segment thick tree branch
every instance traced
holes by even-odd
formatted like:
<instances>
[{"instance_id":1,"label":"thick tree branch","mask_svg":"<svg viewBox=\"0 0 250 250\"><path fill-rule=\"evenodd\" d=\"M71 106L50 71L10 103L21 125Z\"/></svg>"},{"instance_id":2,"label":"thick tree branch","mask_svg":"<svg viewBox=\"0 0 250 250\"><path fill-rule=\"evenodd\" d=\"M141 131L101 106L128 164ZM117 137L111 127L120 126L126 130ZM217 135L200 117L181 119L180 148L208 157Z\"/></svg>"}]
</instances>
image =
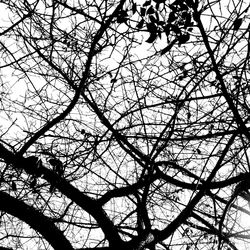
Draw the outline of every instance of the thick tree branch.
<instances>
[{"instance_id":1,"label":"thick tree branch","mask_svg":"<svg viewBox=\"0 0 250 250\"><path fill-rule=\"evenodd\" d=\"M28 159L21 156L17 156L12 153L1 144L0 145L0 158L4 159L7 164L11 164L14 168L19 169L23 169L29 174L37 176L43 176L43 178L53 185L63 194L73 201L92 216L97 222L103 231L111 245L113 244L117 246L118 245L123 243L113 223L109 219L107 215L98 202L84 194L74 187L68 182L64 179L60 177L52 171L42 166L36 169L36 166L30 165Z\"/></svg>"},{"instance_id":2,"label":"thick tree branch","mask_svg":"<svg viewBox=\"0 0 250 250\"><path fill-rule=\"evenodd\" d=\"M41 213L32 207L17 199L1 191L0 192L0 210L5 212L15 217L16 217L25 222L32 228L42 235L49 243L55 250L63 250L61 249L70 250L74 250L70 243L65 237L61 231L53 224L51 220Z\"/></svg>"}]
</instances>

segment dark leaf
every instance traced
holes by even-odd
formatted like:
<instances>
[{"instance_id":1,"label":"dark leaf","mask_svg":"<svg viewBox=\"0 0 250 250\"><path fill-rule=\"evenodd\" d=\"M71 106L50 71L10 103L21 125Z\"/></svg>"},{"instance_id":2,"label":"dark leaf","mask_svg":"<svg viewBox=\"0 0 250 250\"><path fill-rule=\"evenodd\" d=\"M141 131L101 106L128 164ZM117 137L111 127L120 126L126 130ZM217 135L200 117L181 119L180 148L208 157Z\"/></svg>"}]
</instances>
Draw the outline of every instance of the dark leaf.
<instances>
[{"instance_id":1,"label":"dark leaf","mask_svg":"<svg viewBox=\"0 0 250 250\"><path fill-rule=\"evenodd\" d=\"M187 15L185 19L184 29L185 27L185 29L191 26L192 26L191 18L191 14L189 13L187 13Z\"/></svg>"},{"instance_id":2,"label":"dark leaf","mask_svg":"<svg viewBox=\"0 0 250 250\"><path fill-rule=\"evenodd\" d=\"M166 23L164 21L160 21L157 17L158 21L158 25L163 27L164 28ZM168 23L167 25L169 25Z\"/></svg>"},{"instance_id":3,"label":"dark leaf","mask_svg":"<svg viewBox=\"0 0 250 250\"><path fill-rule=\"evenodd\" d=\"M196 150L198 154L201 154L201 150L197 148L197 150Z\"/></svg>"},{"instance_id":4,"label":"dark leaf","mask_svg":"<svg viewBox=\"0 0 250 250\"><path fill-rule=\"evenodd\" d=\"M156 23L157 21L153 15L149 15L149 18L152 23Z\"/></svg>"},{"instance_id":5,"label":"dark leaf","mask_svg":"<svg viewBox=\"0 0 250 250\"><path fill-rule=\"evenodd\" d=\"M146 13L146 9L142 7L140 9L141 16L143 16L144 17Z\"/></svg>"},{"instance_id":6,"label":"dark leaf","mask_svg":"<svg viewBox=\"0 0 250 250\"><path fill-rule=\"evenodd\" d=\"M81 134L85 134L86 131L83 129L81 130Z\"/></svg>"},{"instance_id":7,"label":"dark leaf","mask_svg":"<svg viewBox=\"0 0 250 250\"><path fill-rule=\"evenodd\" d=\"M190 37L189 33L185 33L187 34L182 34L182 35L178 37L179 45L184 44L190 39Z\"/></svg>"},{"instance_id":8,"label":"dark leaf","mask_svg":"<svg viewBox=\"0 0 250 250\"><path fill-rule=\"evenodd\" d=\"M13 191L16 191L17 189L17 187L15 182L13 181L12 180L11 187Z\"/></svg>"},{"instance_id":9,"label":"dark leaf","mask_svg":"<svg viewBox=\"0 0 250 250\"><path fill-rule=\"evenodd\" d=\"M176 25L171 25L171 29L178 35L182 34L181 33L181 32L180 28Z\"/></svg>"},{"instance_id":10,"label":"dark leaf","mask_svg":"<svg viewBox=\"0 0 250 250\"><path fill-rule=\"evenodd\" d=\"M121 10L118 15L117 18L117 22L119 23L123 23L127 21L128 19L128 15L127 10Z\"/></svg>"},{"instance_id":11,"label":"dark leaf","mask_svg":"<svg viewBox=\"0 0 250 250\"><path fill-rule=\"evenodd\" d=\"M129 15L128 14L128 10L121 10L119 13L120 16L124 17L128 17Z\"/></svg>"},{"instance_id":12,"label":"dark leaf","mask_svg":"<svg viewBox=\"0 0 250 250\"><path fill-rule=\"evenodd\" d=\"M154 6L150 6L148 10L147 9L147 13L148 15L156 13L155 12L155 11L153 7Z\"/></svg>"},{"instance_id":13,"label":"dark leaf","mask_svg":"<svg viewBox=\"0 0 250 250\"><path fill-rule=\"evenodd\" d=\"M60 166L63 165L61 161L59 159L51 158L53 159L49 159L49 163L54 167L58 166L59 164Z\"/></svg>"},{"instance_id":14,"label":"dark leaf","mask_svg":"<svg viewBox=\"0 0 250 250\"><path fill-rule=\"evenodd\" d=\"M30 183L30 188L33 188L31 189L35 188L35 187L37 183L37 179L35 178L34 177Z\"/></svg>"},{"instance_id":15,"label":"dark leaf","mask_svg":"<svg viewBox=\"0 0 250 250\"><path fill-rule=\"evenodd\" d=\"M168 24L164 27L164 31L167 37L169 36L170 32L170 24Z\"/></svg>"},{"instance_id":16,"label":"dark leaf","mask_svg":"<svg viewBox=\"0 0 250 250\"><path fill-rule=\"evenodd\" d=\"M234 21L233 26L233 30L238 30L240 27L242 23L243 19L242 18L238 18Z\"/></svg>"},{"instance_id":17,"label":"dark leaf","mask_svg":"<svg viewBox=\"0 0 250 250\"><path fill-rule=\"evenodd\" d=\"M145 41L148 43L152 43L156 40L157 36L157 33L155 32L151 33L150 34L150 35L148 39Z\"/></svg>"},{"instance_id":18,"label":"dark leaf","mask_svg":"<svg viewBox=\"0 0 250 250\"><path fill-rule=\"evenodd\" d=\"M110 82L113 83L117 82L117 80L118 79L114 78L113 79L112 78Z\"/></svg>"},{"instance_id":19,"label":"dark leaf","mask_svg":"<svg viewBox=\"0 0 250 250\"><path fill-rule=\"evenodd\" d=\"M144 19L141 19L141 20L137 25L136 27L139 29L142 29L144 23Z\"/></svg>"},{"instance_id":20,"label":"dark leaf","mask_svg":"<svg viewBox=\"0 0 250 250\"><path fill-rule=\"evenodd\" d=\"M186 3L188 7L193 7L194 5L194 4L193 0L186 0L186 2L184 3Z\"/></svg>"},{"instance_id":21,"label":"dark leaf","mask_svg":"<svg viewBox=\"0 0 250 250\"><path fill-rule=\"evenodd\" d=\"M136 12L137 7L136 9L137 6L136 3L133 3L132 9L132 13L135 14Z\"/></svg>"},{"instance_id":22,"label":"dark leaf","mask_svg":"<svg viewBox=\"0 0 250 250\"><path fill-rule=\"evenodd\" d=\"M151 4L151 0L147 1L145 1L143 5L144 6L149 6Z\"/></svg>"},{"instance_id":23,"label":"dark leaf","mask_svg":"<svg viewBox=\"0 0 250 250\"><path fill-rule=\"evenodd\" d=\"M126 23L128 19L127 17L119 16L117 18L117 23Z\"/></svg>"},{"instance_id":24,"label":"dark leaf","mask_svg":"<svg viewBox=\"0 0 250 250\"><path fill-rule=\"evenodd\" d=\"M171 4L170 6L169 4L169 7L172 11L176 13L178 10L176 6L175 8L175 6Z\"/></svg>"},{"instance_id":25,"label":"dark leaf","mask_svg":"<svg viewBox=\"0 0 250 250\"><path fill-rule=\"evenodd\" d=\"M183 11L181 14L181 18L186 19L186 17L187 17L189 13L187 11Z\"/></svg>"},{"instance_id":26,"label":"dark leaf","mask_svg":"<svg viewBox=\"0 0 250 250\"><path fill-rule=\"evenodd\" d=\"M170 3L169 8L175 11L181 11L179 12L183 11L187 11L188 9L188 7L183 0L178 0L174 1L171 5Z\"/></svg>"},{"instance_id":27,"label":"dark leaf","mask_svg":"<svg viewBox=\"0 0 250 250\"><path fill-rule=\"evenodd\" d=\"M169 15L167 22L170 23L174 22L177 18L178 17L176 17L174 12L171 12Z\"/></svg>"},{"instance_id":28,"label":"dark leaf","mask_svg":"<svg viewBox=\"0 0 250 250\"><path fill-rule=\"evenodd\" d=\"M151 22L149 23L147 23L147 30L151 33L156 33L157 32L157 28L155 24Z\"/></svg>"},{"instance_id":29,"label":"dark leaf","mask_svg":"<svg viewBox=\"0 0 250 250\"><path fill-rule=\"evenodd\" d=\"M179 0L175 1L178 3L174 5L178 5L179 9L179 11L187 11L188 9L188 7L185 2L181 0Z\"/></svg>"}]
</instances>

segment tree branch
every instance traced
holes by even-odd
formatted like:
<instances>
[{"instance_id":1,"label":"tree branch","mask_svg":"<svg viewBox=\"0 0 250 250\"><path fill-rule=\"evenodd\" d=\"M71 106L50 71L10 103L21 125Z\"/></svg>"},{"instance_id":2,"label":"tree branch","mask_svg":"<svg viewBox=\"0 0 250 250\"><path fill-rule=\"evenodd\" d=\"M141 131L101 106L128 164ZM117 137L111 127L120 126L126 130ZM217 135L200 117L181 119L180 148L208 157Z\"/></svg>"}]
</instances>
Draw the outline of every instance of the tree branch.
<instances>
[{"instance_id":1,"label":"tree branch","mask_svg":"<svg viewBox=\"0 0 250 250\"><path fill-rule=\"evenodd\" d=\"M61 231L54 225L50 219L32 207L26 204L22 201L15 198L1 191L0 192L0 210L12 215L12 216L16 217L25 222L32 228L42 235L50 244L55 250L59 250L63 249L68 250L74 250L70 243L65 237Z\"/></svg>"}]
</instances>

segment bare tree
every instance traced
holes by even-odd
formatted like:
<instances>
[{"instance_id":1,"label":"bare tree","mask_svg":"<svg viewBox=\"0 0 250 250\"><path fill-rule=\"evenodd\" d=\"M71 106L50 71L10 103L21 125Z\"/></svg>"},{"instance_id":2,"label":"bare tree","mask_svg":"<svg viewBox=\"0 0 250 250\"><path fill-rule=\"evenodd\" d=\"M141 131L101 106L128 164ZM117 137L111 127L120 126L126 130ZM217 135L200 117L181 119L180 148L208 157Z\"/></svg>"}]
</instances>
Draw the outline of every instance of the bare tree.
<instances>
[{"instance_id":1,"label":"bare tree","mask_svg":"<svg viewBox=\"0 0 250 250\"><path fill-rule=\"evenodd\" d=\"M0 180L0 243L1 249L132 249L136 250L185 249L246 249L249 242L250 167L249 156L250 131L249 42L249 2L241 0L226 1L220 0L210 1L185 0L167 1L155 0L137 1L133 0L109 1L44 0L24 1L1 1L2 16L0 30L1 103Z\"/></svg>"}]
</instances>

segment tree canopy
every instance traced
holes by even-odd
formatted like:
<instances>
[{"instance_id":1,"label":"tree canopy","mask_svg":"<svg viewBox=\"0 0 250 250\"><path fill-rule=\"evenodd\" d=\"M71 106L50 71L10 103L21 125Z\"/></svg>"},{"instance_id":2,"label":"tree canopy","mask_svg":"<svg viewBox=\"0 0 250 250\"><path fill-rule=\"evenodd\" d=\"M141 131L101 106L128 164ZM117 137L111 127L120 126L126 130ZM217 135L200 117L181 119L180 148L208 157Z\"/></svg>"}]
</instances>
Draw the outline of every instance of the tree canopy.
<instances>
[{"instance_id":1,"label":"tree canopy","mask_svg":"<svg viewBox=\"0 0 250 250\"><path fill-rule=\"evenodd\" d=\"M1 10L0 35L0 110L1 120L0 159L0 249L54 249L77 250L103 249L138 250L247 249L250 242L250 161L249 157L250 133L250 94L249 55L250 51L249 2L241 0L201 0L146 0L141 1L131 0L27 0L19 1L0 1Z\"/></svg>"}]
</instances>

